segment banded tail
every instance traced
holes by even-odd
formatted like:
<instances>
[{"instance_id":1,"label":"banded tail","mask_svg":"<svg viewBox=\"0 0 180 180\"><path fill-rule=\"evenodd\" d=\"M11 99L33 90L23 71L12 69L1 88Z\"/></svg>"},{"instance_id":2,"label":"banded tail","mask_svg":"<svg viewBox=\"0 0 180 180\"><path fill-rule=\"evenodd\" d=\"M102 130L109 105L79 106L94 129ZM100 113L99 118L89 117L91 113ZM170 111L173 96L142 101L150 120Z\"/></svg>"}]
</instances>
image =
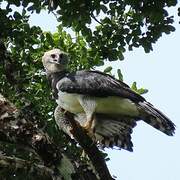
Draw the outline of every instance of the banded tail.
<instances>
[{"instance_id":1,"label":"banded tail","mask_svg":"<svg viewBox=\"0 0 180 180\"><path fill-rule=\"evenodd\" d=\"M157 109L151 104L145 101L143 102L139 102L138 105L140 109L141 114L140 117L144 121L153 127L170 136L173 136L175 129L175 124L165 115L160 111Z\"/></svg>"}]
</instances>

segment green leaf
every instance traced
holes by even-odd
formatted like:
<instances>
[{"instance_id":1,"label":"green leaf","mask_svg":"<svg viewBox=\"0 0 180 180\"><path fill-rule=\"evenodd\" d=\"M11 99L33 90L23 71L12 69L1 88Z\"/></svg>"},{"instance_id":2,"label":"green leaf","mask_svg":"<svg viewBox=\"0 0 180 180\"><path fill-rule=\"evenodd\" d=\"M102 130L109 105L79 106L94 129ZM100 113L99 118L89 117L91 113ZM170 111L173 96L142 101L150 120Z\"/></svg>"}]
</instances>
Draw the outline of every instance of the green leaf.
<instances>
[{"instance_id":1,"label":"green leaf","mask_svg":"<svg viewBox=\"0 0 180 180\"><path fill-rule=\"evenodd\" d=\"M168 27L169 31L174 32L176 30L174 26L170 25L166 26Z\"/></svg>"},{"instance_id":2,"label":"green leaf","mask_svg":"<svg viewBox=\"0 0 180 180\"><path fill-rule=\"evenodd\" d=\"M109 65L108 67L104 69L104 73L110 73L112 69L111 65L110 67Z\"/></svg>"},{"instance_id":3,"label":"green leaf","mask_svg":"<svg viewBox=\"0 0 180 180\"><path fill-rule=\"evenodd\" d=\"M137 90L137 93L141 95L147 93L149 91L147 89L141 88Z\"/></svg>"},{"instance_id":4,"label":"green leaf","mask_svg":"<svg viewBox=\"0 0 180 180\"><path fill-rule=\"evenodd\" d=\"M143 88L138 89L137 87L137 83L135 82L134 81L131 87L132 90L141 95L142 94L144 94L148 92L148 90Z\"/></svg>"},{"instance_id":5,"label":"green leaf","mask_svg":"<svg viewBox=\"0 0 180 180\"><path fill-rule=\"evenodd\" d=\"M105 13L106 13L108 9L106 6L101 4L100 7L104 14Z\"/></svg>"},{"instance_id":6,"label":"green leaf","mask_svg":"<svg viewBox=\"0 0 180 180\"><path fill-rule=\"evenodd\" d=\"M120 61L124 60L124 58L123 54L121 50L118 51L118 56L119 60L122 60Z\"/></svg>"},{"instance_id":7,"label":"green leaf","mask_svg":"<svg viewBox=\"0 0 180 180\"><path fill-rule=\"evenodd\" d=\"M52 46L54 45L54 41L52 35L50 33L46 33L46 38L48 43Z\"/></svg>"},{"instance_id":8,"label":"green leaf","mask_svg":"<svg viewBox=\"0 0 180 180\"><path fill-rule=\"evenodd\" d=\"M131 87L132 90L137 91L137 83L135 82L134 81Z\"/></svg>"},{"instance_id":9,"label":"green leaf","mask_svg":"<svg viewBox=\"0 0 180 180\"><path fill-rule=\"evenodd\" d=\"M117 69L118 79L121 81L123 81L123 76L120 69Z\"/></svg>"},{"instance_id":10,"label":"green leaf","mask_svg":"<svg viewBox=\"0 0 180 180\"><path fill-rule=\"evenodd\" d=\"M22 16L21 15L19 12L15 11L13 17L16 19L21 19Z\"/></svg>"}]
</instances>

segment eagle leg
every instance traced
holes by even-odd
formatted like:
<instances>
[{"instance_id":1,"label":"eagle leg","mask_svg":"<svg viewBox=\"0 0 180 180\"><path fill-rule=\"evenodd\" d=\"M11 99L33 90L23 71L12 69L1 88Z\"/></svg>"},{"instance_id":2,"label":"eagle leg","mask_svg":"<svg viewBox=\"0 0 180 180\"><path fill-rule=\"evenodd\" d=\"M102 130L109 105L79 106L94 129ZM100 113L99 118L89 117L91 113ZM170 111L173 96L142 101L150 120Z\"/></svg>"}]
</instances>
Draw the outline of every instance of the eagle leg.
<instances>
[{"instance_id":1,"label":"eagle leg","mask_svg":"<svg viewBox=\"0 0 180 180\"><path fill-rule=\"evenodd\" d=\"M87 118L86 122L84 123L82 127L84 128L88 135L92 138L93 142L97 141L96 140L94 132L95 122L95 115L92 115L91 118Z\"/></svg>"},{"instance_id":2,"label":"eagle leg","mask_svg":"<svg viewBox=\"0 0 180 180\"><path fill-rule=\"evenodd\" d=\"M88 131L91 131L92 129L94 119L93 118L91 119L86 121L84 125L83 126L84 129Z\"/></svg>"}]
</instances>

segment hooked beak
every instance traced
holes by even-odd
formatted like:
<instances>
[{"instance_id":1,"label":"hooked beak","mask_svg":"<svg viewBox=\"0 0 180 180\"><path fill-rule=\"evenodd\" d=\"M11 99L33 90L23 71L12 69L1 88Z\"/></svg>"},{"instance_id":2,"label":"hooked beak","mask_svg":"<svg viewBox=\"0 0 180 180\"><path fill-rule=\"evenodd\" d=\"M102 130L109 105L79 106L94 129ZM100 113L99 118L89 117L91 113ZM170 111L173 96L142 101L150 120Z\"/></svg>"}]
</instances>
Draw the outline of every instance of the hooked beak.
<instances>
[{"instance_id":1,"label":"hooked beak","mask_svg":"<svg viewBox=\"0 0 180 180\"><path fill-rule=\"evenodd\" d=\"M50 60L49 62L53 64L56 64L60 65L60 62L57 60Z\"/></svg>"}]
</instances>

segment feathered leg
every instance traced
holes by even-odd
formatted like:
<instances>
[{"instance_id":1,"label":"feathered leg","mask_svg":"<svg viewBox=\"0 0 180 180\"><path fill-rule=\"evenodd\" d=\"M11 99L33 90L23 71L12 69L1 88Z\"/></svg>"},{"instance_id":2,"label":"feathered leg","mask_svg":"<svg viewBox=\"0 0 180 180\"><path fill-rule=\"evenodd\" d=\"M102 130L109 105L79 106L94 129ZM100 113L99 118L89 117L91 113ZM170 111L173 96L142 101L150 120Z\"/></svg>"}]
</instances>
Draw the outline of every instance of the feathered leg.
<instances>
[{"instance_id":1,"label":"feathered leg","mask_svg":"<svg viewBox=\"0 0 180 180\"><path fill-rule=\"evenodd\" d=\"M86 115L85 120L83 120L83 123L80 123L83 128L87 131L90 136L93 135L94 128L95 122L95 112L96 104L95 100L94 100L91 98L87 96L83 96L79 98L79 101L82 107L83 108Z\"/></svg>"}]
</instances>

